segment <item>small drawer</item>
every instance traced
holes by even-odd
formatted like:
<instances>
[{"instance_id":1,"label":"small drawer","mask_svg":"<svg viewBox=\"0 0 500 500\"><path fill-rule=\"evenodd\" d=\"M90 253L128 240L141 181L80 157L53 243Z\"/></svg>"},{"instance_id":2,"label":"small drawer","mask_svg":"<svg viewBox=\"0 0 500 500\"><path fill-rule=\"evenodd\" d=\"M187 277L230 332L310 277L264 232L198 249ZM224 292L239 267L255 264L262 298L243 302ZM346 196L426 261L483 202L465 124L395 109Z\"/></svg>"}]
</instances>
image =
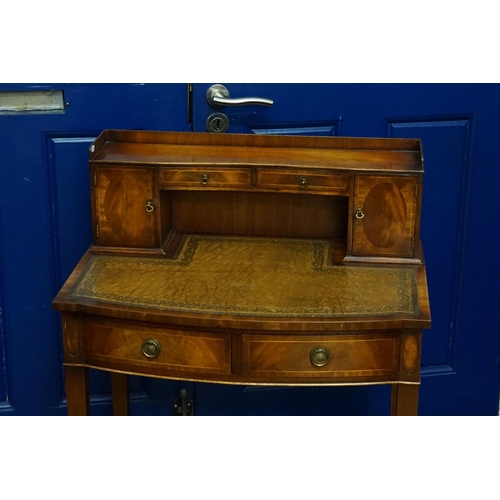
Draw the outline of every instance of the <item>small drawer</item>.
<instances>
[{"instance_id":1,"label":"small drawer","mask_svg":"<svg viewBox=\"0 0 500 500\"><path fill-rule=\"evenodd\" d=\"M159 183L161 189L191 188L195 189L204 188L215 188L219 189L223 188L251 186L252 180L251 169L239 168L235 169L231 168L217 168L207 167L206 169L202 168L160 168L159 177Z\"/></svg>"},{"instance_id":2,"label":"small drawer","mask_svg":"<svg viewBox=\"0 0 500 500\"><path fill-rule=\"evenodd\" d=\"M88 330L87 357L89 361L95 360L101 361L122 363L139 366L152 366L173 371L183 372L213 374L230 374L231 339L229 334L204 333L170 329L163 329L137 326L128 324L91 323L87 325Z\"/></svg>"},{"instance_id":3,"label":"small drawer","mask_svg":"<svg viewBox=\"0 0 500 500\"><path fill-rule=\"evenodd\" d=\"M278 335L265 336L261 335L243 335L243 375L255 377L285 377L313 378L330 377L367 377L385 376L397 373L399 364L399 339L397 335L388 334L384 335L334 335L330 336Z\"/></svg>"},{"instance_id":4,"label":"small drawer","mask_svg":"<svg viewBox=\"0 0 500 500\"><path fill-rule=\"evenodd\" d=\"M258 187L308 192L326 192L334 194L348 195L349 183L349 175L347 174L324 172L326 173L320 173L308 171L286 171L259 169L257 173L257 183Z\"/></svg>"}]
</instances>

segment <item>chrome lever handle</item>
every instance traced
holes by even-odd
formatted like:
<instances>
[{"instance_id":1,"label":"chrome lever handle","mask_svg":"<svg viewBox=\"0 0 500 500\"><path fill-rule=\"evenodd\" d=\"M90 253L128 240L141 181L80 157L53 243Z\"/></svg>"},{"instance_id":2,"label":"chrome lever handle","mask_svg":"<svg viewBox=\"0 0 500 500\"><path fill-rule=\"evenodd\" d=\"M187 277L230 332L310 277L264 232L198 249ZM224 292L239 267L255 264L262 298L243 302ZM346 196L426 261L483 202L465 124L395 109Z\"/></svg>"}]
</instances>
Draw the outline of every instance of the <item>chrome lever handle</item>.
<instances>
[{"instance_id":1,"label":"chrome lever handle","mask_svg":"<svg viewBox=\"0 0 500 500\"><path fill-rule=\"evenodd\" d=\"M254 105L273 106L273 100L268 99L264 98L254 97L232 98L226 98L215 95L212 99L212 106L217 103L218 107L231 106Z\"/></svg>"},{"instance_id":2,"label":"chrome lever handle","mask_svg":"<svg viewBox=\"0 0 500 500\"><path fill-rule=\"evenodd\" d=\"M214 108L220 108L226 106L258 105L269 106L273 105L274 101L269 99L257 97L230 98L229 90L224 86L219 84L215 84L208 89L206 95L206 99L209 105Z\"/></svg>"}]
</instances>

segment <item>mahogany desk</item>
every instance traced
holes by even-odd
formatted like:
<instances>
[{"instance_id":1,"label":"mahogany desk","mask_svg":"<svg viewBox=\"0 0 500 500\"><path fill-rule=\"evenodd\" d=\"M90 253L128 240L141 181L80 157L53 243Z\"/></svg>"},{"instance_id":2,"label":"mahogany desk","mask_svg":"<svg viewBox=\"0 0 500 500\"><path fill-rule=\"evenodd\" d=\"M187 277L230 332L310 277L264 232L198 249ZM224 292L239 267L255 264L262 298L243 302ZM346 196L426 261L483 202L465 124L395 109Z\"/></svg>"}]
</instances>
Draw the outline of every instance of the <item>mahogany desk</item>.
<instances>
[{"instance_id":1,"label":"mahogany desk","mask_svg":"<svg viewBox=\"0 0 500 500\"><path fill-rule=\"evenodd\" d=\"M417 415L422 329L431 327L424 259L419 235L423 164L419 140L228 135L105 130L90 148L93 243L52 303L55 309L61 310L68 414L89 414L88 368L111 371L115 414L128 414L127 374L191 381L252 385L331 385L392 384L392 415Z\"/></svg>"}]
</instances>

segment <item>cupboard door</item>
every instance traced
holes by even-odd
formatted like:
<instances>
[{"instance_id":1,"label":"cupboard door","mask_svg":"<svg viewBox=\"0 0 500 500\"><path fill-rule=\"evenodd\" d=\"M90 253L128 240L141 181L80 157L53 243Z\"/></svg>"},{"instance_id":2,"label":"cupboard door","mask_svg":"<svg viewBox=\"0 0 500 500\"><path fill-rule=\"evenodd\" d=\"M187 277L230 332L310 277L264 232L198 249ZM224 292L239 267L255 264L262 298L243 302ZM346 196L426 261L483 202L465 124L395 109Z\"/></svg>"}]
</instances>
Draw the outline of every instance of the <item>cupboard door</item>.
<instances>
[{"instance_id":1,"label":"cupboard door","mask_svg":"<svg viewBox=\"0 0 500 500\"><path fill-rule=\"evenodd\" d=\"M95 195L95 220L96 224L94 244L99 246L136 247L148 248L156 246L157 241L156 230L156 202L154 194L154 169L143 167L111 167L97 166L94 173Z\"/></svg>"},{"instance_id":2,"label":"cupboard door","mask_svg":"<svg viewBox=\"0 0 500 500\"><path fill-rule=\"evenodd\" d=\"M418 188L416 177L392 176L376 176L356 175L353 214L353 227L352 254L356 256L385 256L399 258L413 258Z\"/></svg>"}]
</instances>

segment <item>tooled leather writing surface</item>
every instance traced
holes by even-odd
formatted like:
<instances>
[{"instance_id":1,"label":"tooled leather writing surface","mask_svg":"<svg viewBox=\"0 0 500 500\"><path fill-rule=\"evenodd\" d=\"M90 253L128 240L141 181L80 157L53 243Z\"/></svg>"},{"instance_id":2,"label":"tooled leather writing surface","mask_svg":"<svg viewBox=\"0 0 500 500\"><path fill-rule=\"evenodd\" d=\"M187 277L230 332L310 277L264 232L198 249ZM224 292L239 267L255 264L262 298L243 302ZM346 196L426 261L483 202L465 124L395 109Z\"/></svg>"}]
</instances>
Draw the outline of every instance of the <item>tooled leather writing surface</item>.
<instances>
[{"instance_id":1,"label":"tooled leather writing surface","mask_svg":"<svg viewBox=\"0 0 500 500\"><path fill-rule=\"evenodd\" d=\"M191 312L222 314L303 317L334 317L372 315L414 314L418 312L415 269L410 268L358 267L328 266L329 241L311 240L202 236L191 235L186 237L179 255L173 259L153 259L134 257L95 256L69 296L75 298L86 298L116 304Z\"/></svg>"}]
</instances>

